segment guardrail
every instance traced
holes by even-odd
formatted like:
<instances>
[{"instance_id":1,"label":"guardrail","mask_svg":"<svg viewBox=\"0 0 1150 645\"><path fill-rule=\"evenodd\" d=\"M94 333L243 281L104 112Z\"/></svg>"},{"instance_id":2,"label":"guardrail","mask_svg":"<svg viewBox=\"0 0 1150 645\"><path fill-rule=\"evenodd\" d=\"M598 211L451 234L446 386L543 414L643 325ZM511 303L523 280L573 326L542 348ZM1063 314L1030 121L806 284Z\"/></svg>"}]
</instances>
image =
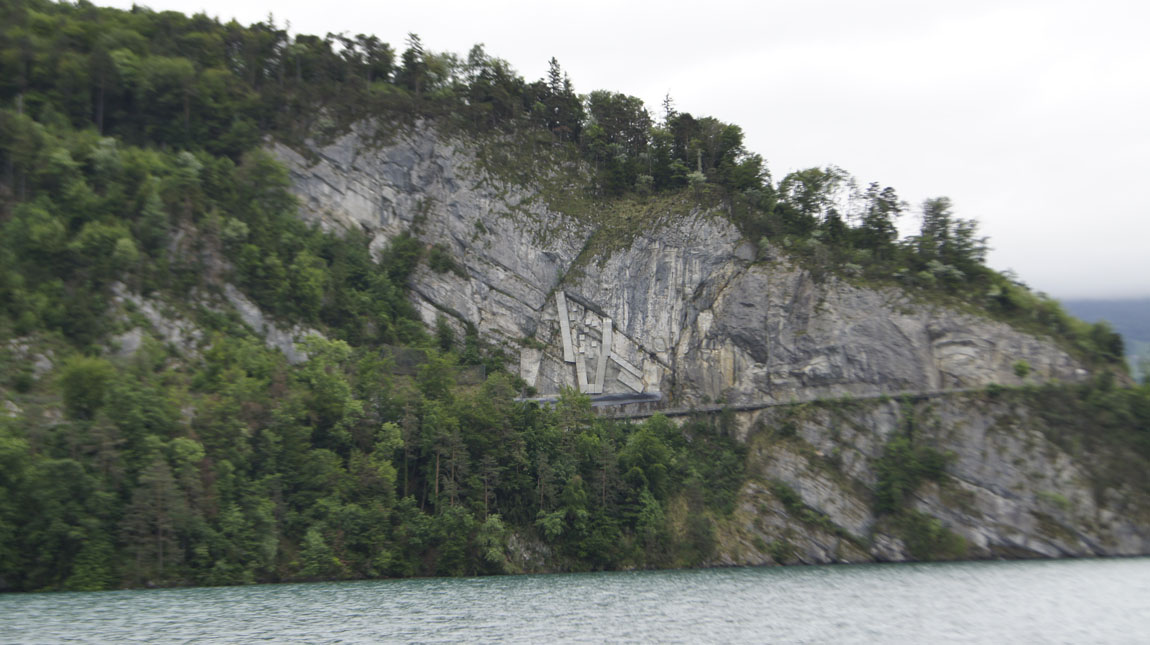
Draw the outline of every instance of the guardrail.
<instances>
[{"instance_id":1,"label":"guardrail","mask_svg":"<svg viewBox=\"0 0 1150 645\"><path fill-rule=\"evenodd\" d=\"M908 390L833 397L818 397L809 399L777 400L732 404L707 404L688 407L661 407L664 400L660 393L633 394L611 394L591 397L591 406L602 414L619 419L648 418L657 414L671 417L721 413L726 410L741 412L822 401L859 401L885 399L899 399L924 400L949 395L985 391L987 387L970 387L939 390ZM559 396L546 396L542 397L518 398L517 401L553 405L558 402Z\"/></svg>"}]
</instances>

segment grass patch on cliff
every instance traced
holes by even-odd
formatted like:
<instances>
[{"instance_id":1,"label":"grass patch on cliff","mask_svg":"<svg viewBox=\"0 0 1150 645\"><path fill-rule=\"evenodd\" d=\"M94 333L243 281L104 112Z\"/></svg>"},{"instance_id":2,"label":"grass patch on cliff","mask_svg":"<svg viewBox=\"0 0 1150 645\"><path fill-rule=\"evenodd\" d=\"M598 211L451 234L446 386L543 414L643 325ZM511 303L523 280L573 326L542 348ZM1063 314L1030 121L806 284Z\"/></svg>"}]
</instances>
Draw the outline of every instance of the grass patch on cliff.
<instances>
[{"instance_id":1,"label":"grass patch on cliff","mask_svg":"<svg viewBox=\"0 0 1150 645\"><path fill-rule=\"evenodd\" d=\"M589 168L574 146L554 142L549 134L525 128L472 135L466 139L475 152L477 169L481 175L480 183L490 182L501 197L509 197L512 192L524 189L526 197L521 202L508 204L511 214L538 221L540 206L552 212L565 215L592 228L592 232L571 269L577 276L597 259L601 265L612 252L629 246L640 236L666 224L700 212L718 212L722 204L715 193L685 189L647 194L632 192L619 196L605 196L594 192Z\"/></svg>"},{"instance_id":2,"label":"grass patch on cliff","mask_svg":"<svg viewBox=\"0 0 1150 645\"><path fill-rule=\"evenodd\" d=\"M556 144L549 133L526 128L513 128L506 131L477 134L464 138L475 153L477 169L508 191L515 187L532 189L528 203L539 200L550 209L583 220L596 211L596 201L586 188L590 181L588 171L581 159L577 149L569 145Z\"/></svg>"},{"instance_id":3,"label":"grass patch on cliff","mask_svg":"<svg viewBox=\"0 0 1150 645\"><path fill-rule=\"evenodd\" d=\"M968 552L968 544L964 538L950 530L939 519L915 510L905 509L885 520L886 528L902 539L913 558L922 561L956 560L965 557Z\"/></svg>"},{"instance_id":4,"label":"grass patch on cliff","mask_svg":"<svg viewBox=\"0 0 1150 645\"><path fill-rule=\"evenodd\" d=\"M636 239L674 221L688 217L696 210L695 202L679 194L663 194L649 197L642 197L631 195L608 201L596 202L594 211L585 215L585 220L595 228L572 266L572 271L584 271L594 262L601 269L612 252L629 247Z\"/></svg>"}]
</instances>

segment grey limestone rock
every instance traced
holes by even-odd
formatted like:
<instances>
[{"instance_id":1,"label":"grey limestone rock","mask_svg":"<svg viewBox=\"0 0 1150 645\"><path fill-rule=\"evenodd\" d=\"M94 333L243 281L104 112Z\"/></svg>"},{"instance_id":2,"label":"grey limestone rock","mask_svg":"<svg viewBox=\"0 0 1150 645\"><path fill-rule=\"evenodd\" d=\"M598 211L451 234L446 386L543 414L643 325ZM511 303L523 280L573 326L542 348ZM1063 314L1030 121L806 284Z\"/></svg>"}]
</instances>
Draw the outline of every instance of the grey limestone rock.
<instances>
[{"instance_id":1,"label":"grey limestone rock","mask_svg":"<svg viewBox=\"0 0 1150 645\"><path fill-rule=\"evenodd\" d=\"M618 355L642 373L641 378L612 367L602 388L604 393L632 392L637 387L666 393L668 404L687 406L710 400L743 403L973 387L1019 382L1011 367L1019 360L1030 364L1032 382L1081 380L1086 372L1070 356L1050 342L978 316L912 302L898 290L863 288L833 277L818 281L775 249L770 262L754 262L758 250L721 217L700 213L663 220L625 244L594 258L580 257L594 230L590 224L551 209L532 197L532 188L507 184L482 170L468 144L442 136L433 126L420 122L381 145L370 144L364 126L305 156L279 144L272 151L288 166L305 217L330 230L363 230L376 251L401 232L411 231L429 246L440 243L462 268L461 274L418 268L410 284L418 312L429 326L441 315L474 325L482 337L518 355L520 374L543 395L577 383L575 365L564 361L554 294L561 289L580 307L574 329L588 344L585 360L594 367L604 318L613 321ZM542 353L522 342L526 337L550 344Z\"/></svg>"},{"instance_id":2,"label":"grey limestone rock","mask_svg":"<svg viewBox=\"0 0 1150 645\"><path fill-rule=\"evenodd\" d=\"M192 322L170 312L163 303L145 297L128 289L126 285L117 282L112 285L113 299L120 307L129 305L145 319L157 337L163 342L185 351L197 346L203 337L203 332ZM133 355L141 346L144 338L144 330L136 327L114 338L114 342L118 345L117 354L123 356Z\"/></svg>"},{"instance_id":3,"label":"grey limestone rock","mask_svg":"<svg viewBox=\"0 0 1150 645\"><path fill-rule=\"evenodd\" d=\"M748 436L751 481L781 482L796 493L803 504L869 545L869 557L883 562L913 559L907 545L873 509L872 493L877 481L876 466L891 435L914 418L916 440L949 456L942 480L921 484L909 502L909 508L935 520L965 541L968 557L1076 557L1102 555L1135 555L1150 552L1150 500L1127 484L1100 488L1109 464L1106 449L1086 450L1078 447L1073 455L1048 436L1043 422L1018 403L988 401L973 395L955 394L916 403L874 400L850 405L826 405L804 411L797 419L785 406L756 413L751 423L767 433L790 422L796 437L785 441L771 441L762 434ZM740 505L754 504L763 495L750 482L740 494ZM746 554L737 539L722 542L722 551ZM783 534L760 527L763 544ZM798 545L812 529L789 537Z\"/></svg>"},{"instance_id":4,"label":"grey limestone rock","mask_svg":"<svg viewBox=\"0 0 1150 645\"><path fill-rule=\"evenodd\" d=\"M474 325L484 340L504 346L523 379L543 395L575 384L579 359L591 380L599 379L599 356L606 356L602 392L661 392L670 406L685 407L715 401L739 404L945 391L1022 384L1012 367L1020 360L1030 365L1029 383L1087 379L1087 370L1053 342L971 313L916 301L897 289L860 286L838 277L815 278L778 248L752 245L724 218L706 212L670 217L595 255L586 250L596 229L590 222L549 209L529 186L509 184L483 170L469 146L421 122L380 145L372 145L362 128L304 155L278 144L272 150L288 168L305 217L328 230L363 230L376 253L400 233L410 232L429 247L440 244L461 269L439 273L421 265L412 275L411 292L418 311L429 326L439 317ZM1021 410L974 408L960 398L942 398L935 409L931 442L953 454L946 485L921 487L912 505L964 538L974 557L1150 553L1150 529L1132 518L1121 490L1094 493L1084 466L1028 425ZM785 556L808 562L909 559L908 546L871 511L876 463L905 414L897 401L858 407L845 416L817 409L797 424L795 440L807 449L764 452L731 520L721 525L717 563L766 563ZM770 491L769 481L785 483L838 530L791 516ZM272 329L240 295L227 296L245 320L288 354L293 334ZM753 428L779 423L777 407L741 415L741 438L755 445ZM564 293L572 356L566 356L556 293Z\"/></svg>"},{"instance_id":5,"label":"grey limestone rock","mask_svg":"<svg viewBox=\"0 0 1150 645\"><path fill-rule=\"evenodd\" d=\"M231 283L224 285L224 296L248 326L259 335L263 336L268 347L278 349L291 364L299 364L307 361L307 354L296 343L309 335L321 335L318 331L299 326L288 329L282 329L267 319L257 305L250 300Z\"/></svg>"}]
</instances>

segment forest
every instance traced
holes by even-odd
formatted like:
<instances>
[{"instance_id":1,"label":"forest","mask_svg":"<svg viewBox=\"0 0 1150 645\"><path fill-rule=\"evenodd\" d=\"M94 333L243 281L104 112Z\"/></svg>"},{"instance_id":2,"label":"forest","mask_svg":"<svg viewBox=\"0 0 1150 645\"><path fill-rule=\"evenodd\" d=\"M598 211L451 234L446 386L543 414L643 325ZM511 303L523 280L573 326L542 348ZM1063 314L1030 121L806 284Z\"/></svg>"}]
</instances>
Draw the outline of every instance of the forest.
<instances>
[{"instance_id":1,"label":"forest","mask_svg":"<svg viewBox=\"0 0 1150 645\"><path fill-rule=\"evenodd\" d=\"M925 200L919 234L899 240L894 221L911 209L890 186L859 183L839 167L811 168L774 180L761 156L745 149L740 126L677 111L669 96L657 118L635 97L601 91L580 94L554 58L546 77L529 82L478 44L465 56L427 51L413 33L400 50L369 35L292 35L272 20L248 26L140 7L127 11L41 0L10 0L0 7L0 384L7 406L0 413L0 590L93 590L125 587L517 572L539 557L553 570L688 566L706 562L714 549L713 520L731 511L744 477L744 452L725 415L693 418L680 427L661 416L631 424L594 415L588 397L567 391L553 408L517 402L523 384L503 368L508 357L481 342L475 330L425 329L406 296L409 273L435 255L413 236L397 236L375 261L363 236L325 233L298 218L286 171L263 148L268 139L293 144L334 135L367 118L401 125L419 117L473 136L528 132L577 157L590 171L589 200L676 193L719 211L762 248L779 247L818 274L901 286L924 298L955 302L1055 339L1110 379L1072 392L1085 408L1106 403L1115 424L1145 429L1150 415L1146 389L1115 389L1125 373L1122 338L1105 323L1088 325L1067 315L1056 302L985 266L986 242L945 196ZM304 343L308 361L294 365L233 315L202 304L228 281L276 320L322 331ZM167 303L167 317L188 322L184 348L145 337L134 353L119 352L123 334L148 317L127 293ZM412 374L395 370L394 348L420 348L429 358ZM478 384L459 377L463 369L482 365L488 377ZM515 535L529 535L545 556L508 543Z\"/></svg>"}]
</instances>

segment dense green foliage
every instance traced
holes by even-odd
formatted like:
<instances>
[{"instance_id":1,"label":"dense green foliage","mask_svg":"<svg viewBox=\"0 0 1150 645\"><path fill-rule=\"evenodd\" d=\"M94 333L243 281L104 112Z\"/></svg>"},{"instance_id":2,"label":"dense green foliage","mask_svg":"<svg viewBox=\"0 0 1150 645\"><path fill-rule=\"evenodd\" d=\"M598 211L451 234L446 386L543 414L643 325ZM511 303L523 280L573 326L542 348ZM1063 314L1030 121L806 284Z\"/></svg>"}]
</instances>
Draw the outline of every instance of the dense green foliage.
<instances>
[{"instance_id":1,"label":"dense green foliage","mask_svg":"<svg viewBox=\"0 0 1150 645\"><path fill-rule=\"evenodd\" d=\"M196 15L17 0L0 5L0 391L16 407L0 410L0 589L99 589L148 584L230 584L264 580L489 573L519 570L548 548L548 566L572 569L688 565L706 560L714 547L713 520L731 511L744 476L744 452L723 421L692 421L679 428L660 416L635 426L593 416L586 398L567 392L553 410L513 401L519 385L501 369L503 357L480 346L473 328L460 340L445 321L428 335L405 295L408 276L424 260L435 271L462 271L444 250L401 235L374 261L362 237L329 235L298 219L285 170L259 148L267 136L290 142L329 136L370 115L385 129L421 115L468 133L537 133L591 169L594 196L622 203L678 194L722 210L765 250L779 246L820 273L899 281L927 292L954 295L1066 338L1100 361L1121 361L1121 340L1106 328L1082 326L1045 299L982 265L985 247L971 222L954 218L945 198L927 201L921 235L900 242L893 221L906 208L891 188L858 189L841 169L807 169L774 184L761 157L745 150L739 126L675 111L669 98L657 123L636 98L602 91L580 96L554 59L546 78L529 83L479 45L464 58L427 51L413 34L402 53L370 36L291 36L271 20L246 27ZM283 329L299 325L320 331L305 343L308 361L293 365L221 304L233 284ZM879 497L895 505L923 473L900 471L891 458ZM398 368L386 348L421 348L429 358L412 373ZM462 370L480 364L490 376L480 385L462 385ZM136 330L144 331L133 351L119 351Z\"/></svg>"},{"instance_id":2,"label":"dense green foliage","mask_svg":"<svg viewBox=\"0 0 1150 645\"><path fill-rule=\"evenodd\" d=\"M587 400L571 396L554 412L513 403L515 388L496 355L483 356L470 333L459 347L449 333L431 340L413 316L402 287L424 250L413 238L398 237L377 264L370 260L365 239L325 235L296 218L283 169L257 150L234 160L202 150L179 151L140 147L62 122L43 123L8 109L1 113L11 141L26 136L28 159L1 229L0 331L9 342L0 353L7 382L0 384L23 409L0 424L0 581L9 589L94 589L143 584L227 584L251 581L392 575L473 574L516 570L506 557L509 526L554 544L559 566L574 568L692 564L709 554L707 505L728 508L742 475L738 447L704 423L679 430L658 418L636 428L592 418ZM310 337L307 363L293 367L233 318L221 315L209 304L221 280L231 280L276 318L322 328L329 339ZM209 337L180 348L150 336L130 358L107 355L107 338L141 323L139 305L119 299L117 285L175 307L170 316L189 319ZM379 347L395 342L437 347L414 377L397 376ZM458 364L485 363L496 372L479 389L454 386ZM690 526L676 528L663 508L681 494L695 505ZM37 374L27 352L52 353L57 369Z\"/></svg>"},{"instance_id":3,"label":"dense green foliage","mask_svg":"<svg viewBox=\"0 0 1150 645\"><path fill-rule=\"evenodd\" d=\"M561 140L577 139L584 108L555 64L549 81L527 85L477 48L465 62L424 52L415 36L400 60L373 38L288 36L270 23L246 28L197 16L30 1L0 7L0 164L0 365L5 376L0 388L15 405L0 420L0 589L96 589L148 584L228 584L260 580L487 573L517 570L507 543L511 530L553 550L547 566L575 569L696 564L713 549L709 516L729 510L742 477L741 449L724 432L702 421L679 428L658 417L636 427L593 417L587 399L569 393L555 410L513 402L517 384L500 369L502 357L479 346L473 328L461 340L444 324L430 337L415 316L404 292L409 273L425 258L435 271L461 271L444 251L401 235L373 262L365 238L328 235L298 219L285 170L257 147L266 131L287 139L334 129L369 111L449 115L487 127L526 114ZM322 330L303 345L309 360L294 366L218 304L230 282L278 323ZM384 347L423 346L428 360L411 372L398 369ZM116 351L133 329L151 330L159 319L182 331L175 337L145 332L133 352ZM464 367L483 364L490 376L479 386L458 385ZM690 506L690 519L679 524L669 509L675 499Z\"/></svg>"},{"instance_id":4,"label":"dense green foliage","mask_svg":"<svg viewBox=\"0 0 1150 645\"><path fill-rule=\"evenodd\" d=\"M0 421L0 577L13 589L93 589L142 584L230 584L260 580L493 573L517 570L506 554L509 527L536 536L555 550L550 566L575 569L693 564L710 554L708 509L729 508L742 475L740 447L706 422L678 428L659 416L637 427L593 417L587 398L569 393L553 411L515 403L510 377L497 374L471 390L452 386L455 355L435 355L414 378L393 376L377 351L313 337L306 347L311 360L295 369L251 335L234 329L216 334L200 360L185 362L154 342L132 359L73 357L62 366L57 377L35 380L18 402L27 407L22 417ZM667 504L680 497L694 509L687 527L668 520ZM67 418L44 423L59 389Z\"/></svg>"}]
</instances>

